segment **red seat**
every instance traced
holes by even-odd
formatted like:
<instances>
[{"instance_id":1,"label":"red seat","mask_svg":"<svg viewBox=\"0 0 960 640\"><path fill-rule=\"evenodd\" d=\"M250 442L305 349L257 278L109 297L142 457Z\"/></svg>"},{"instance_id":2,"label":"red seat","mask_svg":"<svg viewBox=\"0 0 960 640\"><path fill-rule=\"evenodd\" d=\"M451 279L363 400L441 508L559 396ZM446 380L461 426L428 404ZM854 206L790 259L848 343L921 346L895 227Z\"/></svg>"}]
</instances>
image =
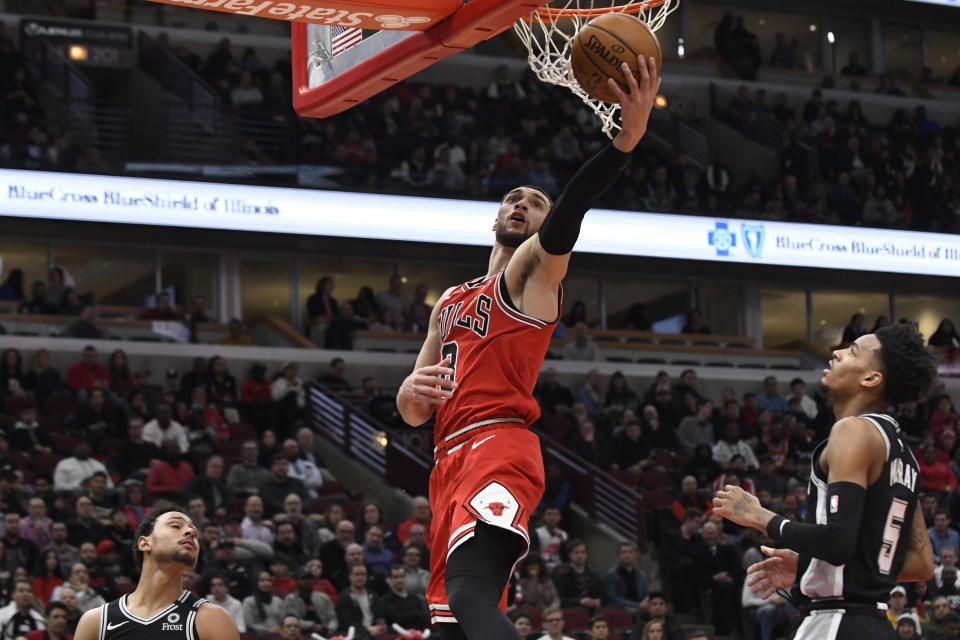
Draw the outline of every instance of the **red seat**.
<instances>
[{"instance_id":1,"label":"red seat","mask_svg":"<svg viewBox=\"0 0 960 640\"><path fill-rule=\"evenodd\" d=\"M45 412L49 415L61 417L72 415L76 412L76 403L72 395L68 394L57 394L51 396L46 400L45 407Z\"/></svg>"},{"instance_id":2,"label":"red seat","mask_svg":"<svg viewBox=\"0 0 960 640\"><path fill-rule=\"evenodd\" d=\"M606 619L611 632L624 632L632 630L633 625L631 616L625 610L619 609L603 609L598 612L599 615Z\"/></svg>"},{"instance_id":3,"label":"red seat","mask_svg":"<svg viewBox=\"0 0 960 640\"><path fill-rule=\"evenodd\" d=\"M57 417L39 416L37 420L40 427L46 431L53 434L60 433L61 429L61 422Z\"/></svg>"},{"instance_id":4,"label":"red seat","mask_svg":"<svg viewBox=\"0 0 960 640\"><path fill-rule=\"evenodd\" d=\"M320 496L327 495L344 494L346 491L344 485L339 482L326 482L317 489L317 495Z\"/></svg>"},{"instance_id":5,"label":"red seat","mask_svg":"<svg viewBox=\"0 0 960 640\"><path fill-rule=\"evenodd\" d=\"M221 440L219 444L219 454L225 458L230 458L237 459L241 457L242 453L242 442L230 439L231 440Z\"/></svg>"},{"instance_id":6,"label":"red seat","mask_svg":"<svg viewBox=\"0 0 960 640\"><path fill-rule=\"evenodd\" d=\"M61 456L54 454L42 454L33 457L31 461L32 463L32 470L37 474L51 474L60 460L61 460Z\"/></svg>"},{"instance_id":7,"label":"red seat","mask_svg":"<svg viewBox=\"0 0 960 640\"><path fill-rule=\"evenodd\" d=\"M628 487L635 487L637 483L637 477L632 472L620 470L613 470L608 473L614 478Z\"/></svg>"},{"instance_id":8,"label":"red seat","mask_svg":"<svg viewBox=\"0 0 960 640\"><path fill-rule=\"evenodd\" d=\"M253 425L241 423L229 425L229 428L231 439L236 439L242 443L245 440L257 440L257 430Z\"/></svg>"},{"instance_id":9,"label":"red seat","mask_svg":"<svg viewBox=\"0 0 960 640\"><path fill-rule=\"evenodd\" d=\"M8 395L4 403L6 412L14 415L18 415L23 406L32 403L32 399L25 396Z\"/></svg>"},{"instance_id":10,"label":"red seat","mask_svg":"<svg viewBox=\"0 0 960 640\"><path fill-rule=\"evenodd\" d=\"M647 489L664 489L672 487L674 484L673 478L669 474L661 472L647 472L640 475L640 484Z\"/></svg>"},{"instance_id":11,"label":"red seat","mask_svg":"<svg viewBox=\"0 0 960 640\"><path fill-rule=\"evenodd\" d=\"M648 508L653 508L669 506L674 502L674 498L672 494L662 489L652 489L644 492L643 499L644 506Z\"/></svg>"},{"instance_id":12,"label":"red seat","mask_svg":"<svg viewBox=\"0 0 960 640\"><path fill-rule=\"evenodd\" d=\"M74 437L67 435L61 435L56 435L56 450L62 453L67 454L72 453L76 440Z\"/></svg>"},{"instance_id":13,"label":"red seat","mask_svg":"<svg viewBox=\"0 0 960 640\"><path fill-rule=\"evenodd\" d=\"M564 631L575 633L586 631L589 627L589 616L586 610L578 608L572 608L562 610L564 621Z\"/></svg>"}]
</instances>

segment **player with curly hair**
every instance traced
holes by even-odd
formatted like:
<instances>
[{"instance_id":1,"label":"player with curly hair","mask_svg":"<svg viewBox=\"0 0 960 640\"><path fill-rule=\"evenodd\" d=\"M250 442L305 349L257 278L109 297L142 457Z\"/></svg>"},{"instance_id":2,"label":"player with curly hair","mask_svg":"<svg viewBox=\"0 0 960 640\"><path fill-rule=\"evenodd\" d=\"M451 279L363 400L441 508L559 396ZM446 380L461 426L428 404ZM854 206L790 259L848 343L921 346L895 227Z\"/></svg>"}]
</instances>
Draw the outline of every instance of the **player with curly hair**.
<instances>
[{"instance_id":1,"label":"player with curly hair","mask_svg":"<svg viewBox=\"0 0 960 640\"><path fill-rule=\"evenodd\" d=\"M927 581L933 574L933 555L918 500L920 486L918 463L904 441L896 421L885 412L893 405L918 399L927 391L936 375L936 361L912 325L892 325L859 338L847 348L836 350L821 380L833 399L836 421L828 438L814 449L805 522L793 522L760 506L758 500L738 487L728 486L714 498L714 511L727 519L766 532L781 549L761 548L769 558L750 567L748 584L765 598L779 589L792 588L802 616L794 640L834 640L840 638L896 638L886 615L888 595L898 581Z\"/></svg>"}]
</instances>

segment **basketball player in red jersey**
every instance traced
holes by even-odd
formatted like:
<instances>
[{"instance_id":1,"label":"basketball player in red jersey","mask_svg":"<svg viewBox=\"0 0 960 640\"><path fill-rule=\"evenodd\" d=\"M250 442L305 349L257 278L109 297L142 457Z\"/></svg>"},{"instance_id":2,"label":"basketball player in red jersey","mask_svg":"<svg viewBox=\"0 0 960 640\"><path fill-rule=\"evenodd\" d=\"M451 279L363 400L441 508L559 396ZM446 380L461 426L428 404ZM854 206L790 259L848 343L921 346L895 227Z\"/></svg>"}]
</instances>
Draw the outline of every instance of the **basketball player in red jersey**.
<instances>
[{"instance_id":1,"label":"basketball player in red jersey","mask_svg":"<svg viewBox=\"0 0 960 640\"><path fill-rule=\"evenodd\" d=\"M433 308L427 336L413 371L402 383L396 403L406 423L419 427L437 411L434 433L436 463L430 480L430 499L433 512L430 584L427 593L432 622L444 622L444 639L521 639L505 614L506 588L512 568L529 547L528 516L540 500L544 487L544 474L538 438L526 429L541 414L532 394L561 306L561 284L586 211L616 180L643 135L660 82L653 59L640 61L640 82L623 66L629 91L623 91L612 78L608 81L621 100L621 130L610 144L582 166L553 206L547 193L526 185L512 190L502 200L494 226L495 240L486 275L447 290Z\"/></svg>"}]
</instances>

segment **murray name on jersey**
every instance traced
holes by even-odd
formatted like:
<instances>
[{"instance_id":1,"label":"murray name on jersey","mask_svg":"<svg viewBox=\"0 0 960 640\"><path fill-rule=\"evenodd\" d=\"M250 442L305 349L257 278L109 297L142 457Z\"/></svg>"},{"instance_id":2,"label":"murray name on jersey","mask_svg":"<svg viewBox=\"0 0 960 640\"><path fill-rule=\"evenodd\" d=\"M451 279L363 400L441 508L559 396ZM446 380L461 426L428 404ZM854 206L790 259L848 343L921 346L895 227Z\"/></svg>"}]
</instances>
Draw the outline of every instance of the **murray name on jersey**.
<instances>
[{"instance_id":1,"label":"murray name on jersey","mask_svg":"<svg viewBox=\"0 0 960 640\"><path fill-rule=\"evenodd\" d=\"M889 478L890 486L900 484L908 488L911 492L915 491L915 487L918 474L916 469L905 463L902 458L898 457L890 461Z\"/></svg>"}]
</instances>

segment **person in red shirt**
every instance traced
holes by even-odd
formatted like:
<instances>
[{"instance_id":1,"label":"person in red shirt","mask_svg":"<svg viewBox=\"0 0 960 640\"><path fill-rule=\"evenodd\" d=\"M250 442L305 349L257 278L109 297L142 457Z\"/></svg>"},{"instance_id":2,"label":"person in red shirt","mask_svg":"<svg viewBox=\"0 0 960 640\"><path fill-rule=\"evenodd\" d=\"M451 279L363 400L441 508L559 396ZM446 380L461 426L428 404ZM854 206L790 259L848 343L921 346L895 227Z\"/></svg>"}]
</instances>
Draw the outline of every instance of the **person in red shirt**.
<instances>
[{"instance_id":1,"label":"person in red shirt","mask_svg":"<svg viewBox=\"0 0 960 640\"><path fill-rule=\"evenodd\" d=\"M937 459L937 448L933 445L927 445L923 451L923 457L918 461L922 487L923 491L933 491L946 493L952 491L957 485L957 479L948 464Z\"/></svg>"},{"instance_id":2,"label":"person in red shirt","mask_svg":"<svg viewBox=\"0 0 960 640\"><path fill-rule=\"evenodd\" d=\"M929 424L936 440L939 441L945 429L953 429L957 422L958 417L953 408L951 398L947 395L940 395L936 401L936 409L930 417Z\"/></svg>"},{"instance_id":3,"label":"person in red shirt","mask_svg":"<svg viewBox=\"0 0 960 640\"><path fill-rule=\"evenodd\" d=\"M45 551L38 566L37 570L32 579L32 585L34 594L42 601L45 606L50 604L50 597L54 589L64 583L58 555L54 549L50 548Z\"/></svg>"},{"instance_id":4,"label":"person in red shirt","mask_svg":"<svg viewBox=\"0 0 960 640\"><path fill-rule=\"evenodd\" d=\"M183 460L179 445L175 442L167 441L162 449L163 459L153 463L146 481L146 486L148 493L153 500L164 498L174 500L180 497L184 489L194 475L193 469L187 462Z\"/></svg>"},{"instance_id":5,"label":"person in red shirt","mask_svg":"<svg viewBox=\"0 0 960 640\"><path fill-rule=\"evenodd\" d=\"M46 629L39 629L27 632L24 636L27 640L73 640L73 636L66 633L67 625L68 610L66 605L60 602L53 602L48 605L46 609L45 621Z\"/></svg>"},{"instance_id":6,"label":"person in red shirt","mask_svg":"<svg viewBox=\"0 0 960 640\"><path fill-rule=\"evenodd\" d=\"M271 393L272 381L266 379L266 365L258 362L251 367L251 371L250 378L244 381L241 387L240 394L241 401L246 402L257 402L270 401L272 398Z\"/></svg>"},{"instance_id":7,"label":"person in red shirt","mask_svg":"<svg viewBox=\"0 0 960 640\"><path fill-rule=\"evenodd\" d=\"M94 389L100 389L106 391L110 385L110 377L108 371L98 362L98 353L95 347L88 345L83 349L81 361L71 366L67 372L67 382L69 389L75 393L78 401L82 404L86 404L90 391Z\"/></svg>"},{"instance_id":8,"label":"person in red shirt","mask_svg":"<svg viewBox=\"0 0 960 640\"><path fill-rule=\"evenodd\" d=\"M279 598L284 598L289 594L297 590L297 581L289 574L290 563L286 555L277 552L270 561L271 579L274 595Z\"/></svg>"},{"instance_id":9,"label":"person in red shirt","mask_svg":"<svg viewBox=\"0 0 960 640\"><path fill-rule=\"evenodd\" d=\"M428 537L429 537L431 518L432 518L428 499L422 496L417 496L412 501L412 517L408 520L398 525L397 530L397 536L401 543L406 543L409 533L410 527L415 524L419 524L424 526Z\"/></svg>"},{"instance_id":10,"label":"person in red shirt","mask_svg":"<svg viewBox=\"0 0 960 640\"><path fill-rule=\"evenodd\" d=\"M173 321L180 320L180 314L175 308L172 303L171 297L168 292L159 292L156 297L156 306L145 310L141 317L146 320L169 321Z\"/></svg>"}]
</instances>

